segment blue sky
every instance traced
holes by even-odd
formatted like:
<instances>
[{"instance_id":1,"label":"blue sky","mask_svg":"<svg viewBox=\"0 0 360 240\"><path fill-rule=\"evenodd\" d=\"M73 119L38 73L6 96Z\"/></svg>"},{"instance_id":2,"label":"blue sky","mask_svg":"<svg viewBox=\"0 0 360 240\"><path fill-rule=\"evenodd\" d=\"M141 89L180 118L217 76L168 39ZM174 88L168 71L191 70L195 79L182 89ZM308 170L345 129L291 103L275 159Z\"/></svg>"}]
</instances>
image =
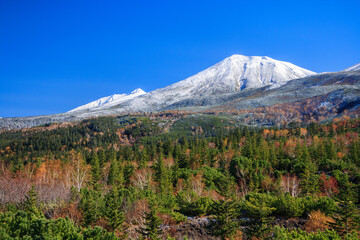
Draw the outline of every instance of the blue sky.
<instances>
[{"instance_id":1,"label":"blue sky","mask_svg":"<svg viewBox=\"0 0 360 240\"><path fill-rule=\"evenodd\" d=\"M139 87L146 91L150 91L184 79L212 65L233 54L267 56L280 60L287 61L316 72L331 71L338 71L360 62L360 1L226 1L187 1L155 1L122 0L114 1L65 1L22 1L0 0L0 117L43 115L63 112L102 97L117 93L125 93Z\"/></svg>"}]
</instances>

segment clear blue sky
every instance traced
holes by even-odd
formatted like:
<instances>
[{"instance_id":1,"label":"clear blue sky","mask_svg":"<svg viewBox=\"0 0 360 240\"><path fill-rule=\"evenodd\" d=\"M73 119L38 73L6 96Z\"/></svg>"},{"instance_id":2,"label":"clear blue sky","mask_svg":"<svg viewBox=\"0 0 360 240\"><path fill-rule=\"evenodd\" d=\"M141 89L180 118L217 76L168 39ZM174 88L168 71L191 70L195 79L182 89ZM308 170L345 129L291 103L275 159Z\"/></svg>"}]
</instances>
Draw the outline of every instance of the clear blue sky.
<instances>
[{"instance_id":1,"label":"clear blue sky","mask_svg":"<svg viewBox=\"0 0 360 240\"><path fill-rule=\"evenodd\" d=\"M0 0L0 117L40 115L58 113L66 111L104 96L116 93L125 93L139 87L147 91L166 86L190 76L233 54L269 56L275 59L291 62L302 67L318 72L340 70L360 62L360 1L289 1L239 1L198 1L194 0L164 1L148 0L144 1L132 0L105 1L47 0L42 1Z\"/></svg>"}]
</instances>

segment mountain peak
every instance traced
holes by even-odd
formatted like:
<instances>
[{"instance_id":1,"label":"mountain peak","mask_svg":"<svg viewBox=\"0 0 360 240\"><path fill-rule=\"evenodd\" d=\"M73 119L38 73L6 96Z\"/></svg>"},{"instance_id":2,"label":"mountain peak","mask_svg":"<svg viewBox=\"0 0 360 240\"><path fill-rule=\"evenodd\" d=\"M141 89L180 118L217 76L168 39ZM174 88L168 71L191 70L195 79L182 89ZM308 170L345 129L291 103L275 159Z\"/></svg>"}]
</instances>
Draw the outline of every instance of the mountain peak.
<instances>
[{"instance_id":1,"label":"mountain peak","mask_svg":"<svg viewBox=\"0 0 360 240\"><path fill-rule=\"evenodd\" d=\"M278 60L274 60L274 59L267 56L249 56L237 54L234 54L229 57L225 59L227 59L236 60L234 59L238 59L255 60L265 60L276 61Z\"/></svg>"},{"instance_id":2,"label":"mountain peak","mask_svg":"<svg viewBox=\"0 0 360 240\"><path fill-rule=\"evenodd\" d=\"M194 84L197 82L202 85L201 90L208 91L215 93L240 91L246 88L256 88L268 85L279 86L290 80L316 74L313 72L290 63L273 59L267 56L247 56L235 54L209 68L183 81L188 81Z\"/></svg>"},{"instance_id":3,"label":"mountain peak","mask_svg":"<svg viewBox=\"0 0 360 240\"><path fill-rule=\"evenodd\" d=\"M139 94L137 95L141 94L143 94L147 93L140 88L138 88L134 90L129 94Z\"/></svg>"}]
</instances>

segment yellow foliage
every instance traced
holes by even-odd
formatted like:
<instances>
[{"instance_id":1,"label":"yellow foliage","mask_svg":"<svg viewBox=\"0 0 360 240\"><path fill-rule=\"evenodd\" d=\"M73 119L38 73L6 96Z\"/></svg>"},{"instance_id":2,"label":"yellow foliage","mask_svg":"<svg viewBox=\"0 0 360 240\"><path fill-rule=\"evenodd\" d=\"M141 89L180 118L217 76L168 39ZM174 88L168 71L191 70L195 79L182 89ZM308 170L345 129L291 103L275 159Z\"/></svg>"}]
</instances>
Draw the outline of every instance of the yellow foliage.
<instances>
[{"instance_id":1,"label":"yellow foliage","mask_svg":"<svg viewBox=\"0 0 360 240\"><path fill-rule=\"evenodd\" d=\"M300 135L302 136L306 136L307 134L307 129L303 128L300 128Z\"/></svg>"},{"instance_id":2,"label":"yellow foliage","mask_svg":"<svg viewBox=\"0 0 360 240\"><path fill-rule=\"evenodd\" d=\"M319 230L323 231L324 230L328 228L328 222L334 222L334 221L331 217L327 216L319 210L315 210L317 211L312 211L309 215L309 219L305 224L305 230L308 232L316 232Z\"/></svg>"}]
</instances>

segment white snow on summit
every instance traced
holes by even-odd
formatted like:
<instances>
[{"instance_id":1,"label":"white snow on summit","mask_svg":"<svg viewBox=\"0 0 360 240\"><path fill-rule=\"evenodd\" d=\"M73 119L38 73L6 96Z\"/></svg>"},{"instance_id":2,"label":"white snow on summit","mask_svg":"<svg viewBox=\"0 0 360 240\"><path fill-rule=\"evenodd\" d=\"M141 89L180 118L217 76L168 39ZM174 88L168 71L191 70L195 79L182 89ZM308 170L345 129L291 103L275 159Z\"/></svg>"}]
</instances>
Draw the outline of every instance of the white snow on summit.
<instances>
[{"instance_id":1,"label":"white snow on summit","mask_svg":"<svg viewBox=\"0 0 360 240\"><path fill-rule=\"evenodd\" d=\"M81 106L67 112L72 112L84 110L92 110L99 107L104 107L108 108L115 105L119 104L123 102L131 99L138 96L145 94L146 92L139 88L137 88L129 94L116 94L109 96L101 98L97 100Z\"/></svg>"},{"instance_id":2,"label":"white snow on summit","mask_svg":"<svg viewBox=\"0 0 360 240\"><path fill-rule=\"evenodd\" d=\"M290 80L307 76L315 73L287 62L280 61L267 57L235 55L229 57L209 68L193 76L163 89L164 90L170 90L180 88L184 88L191 89L194 94L205 93L214 93L212 94L240 91L246 88L256 88L271 85L279 86Z\"/></svg>"},{"instance_id":3,"label":"white snow on summit","mask_svg":"<svg viewBox=\"0 0 360 240\"><path fill-rule=\"evenodd\" d=\"M360 71L360 63L357 64L346 69L343 71Z\"/></svg>"}]
</instances>

